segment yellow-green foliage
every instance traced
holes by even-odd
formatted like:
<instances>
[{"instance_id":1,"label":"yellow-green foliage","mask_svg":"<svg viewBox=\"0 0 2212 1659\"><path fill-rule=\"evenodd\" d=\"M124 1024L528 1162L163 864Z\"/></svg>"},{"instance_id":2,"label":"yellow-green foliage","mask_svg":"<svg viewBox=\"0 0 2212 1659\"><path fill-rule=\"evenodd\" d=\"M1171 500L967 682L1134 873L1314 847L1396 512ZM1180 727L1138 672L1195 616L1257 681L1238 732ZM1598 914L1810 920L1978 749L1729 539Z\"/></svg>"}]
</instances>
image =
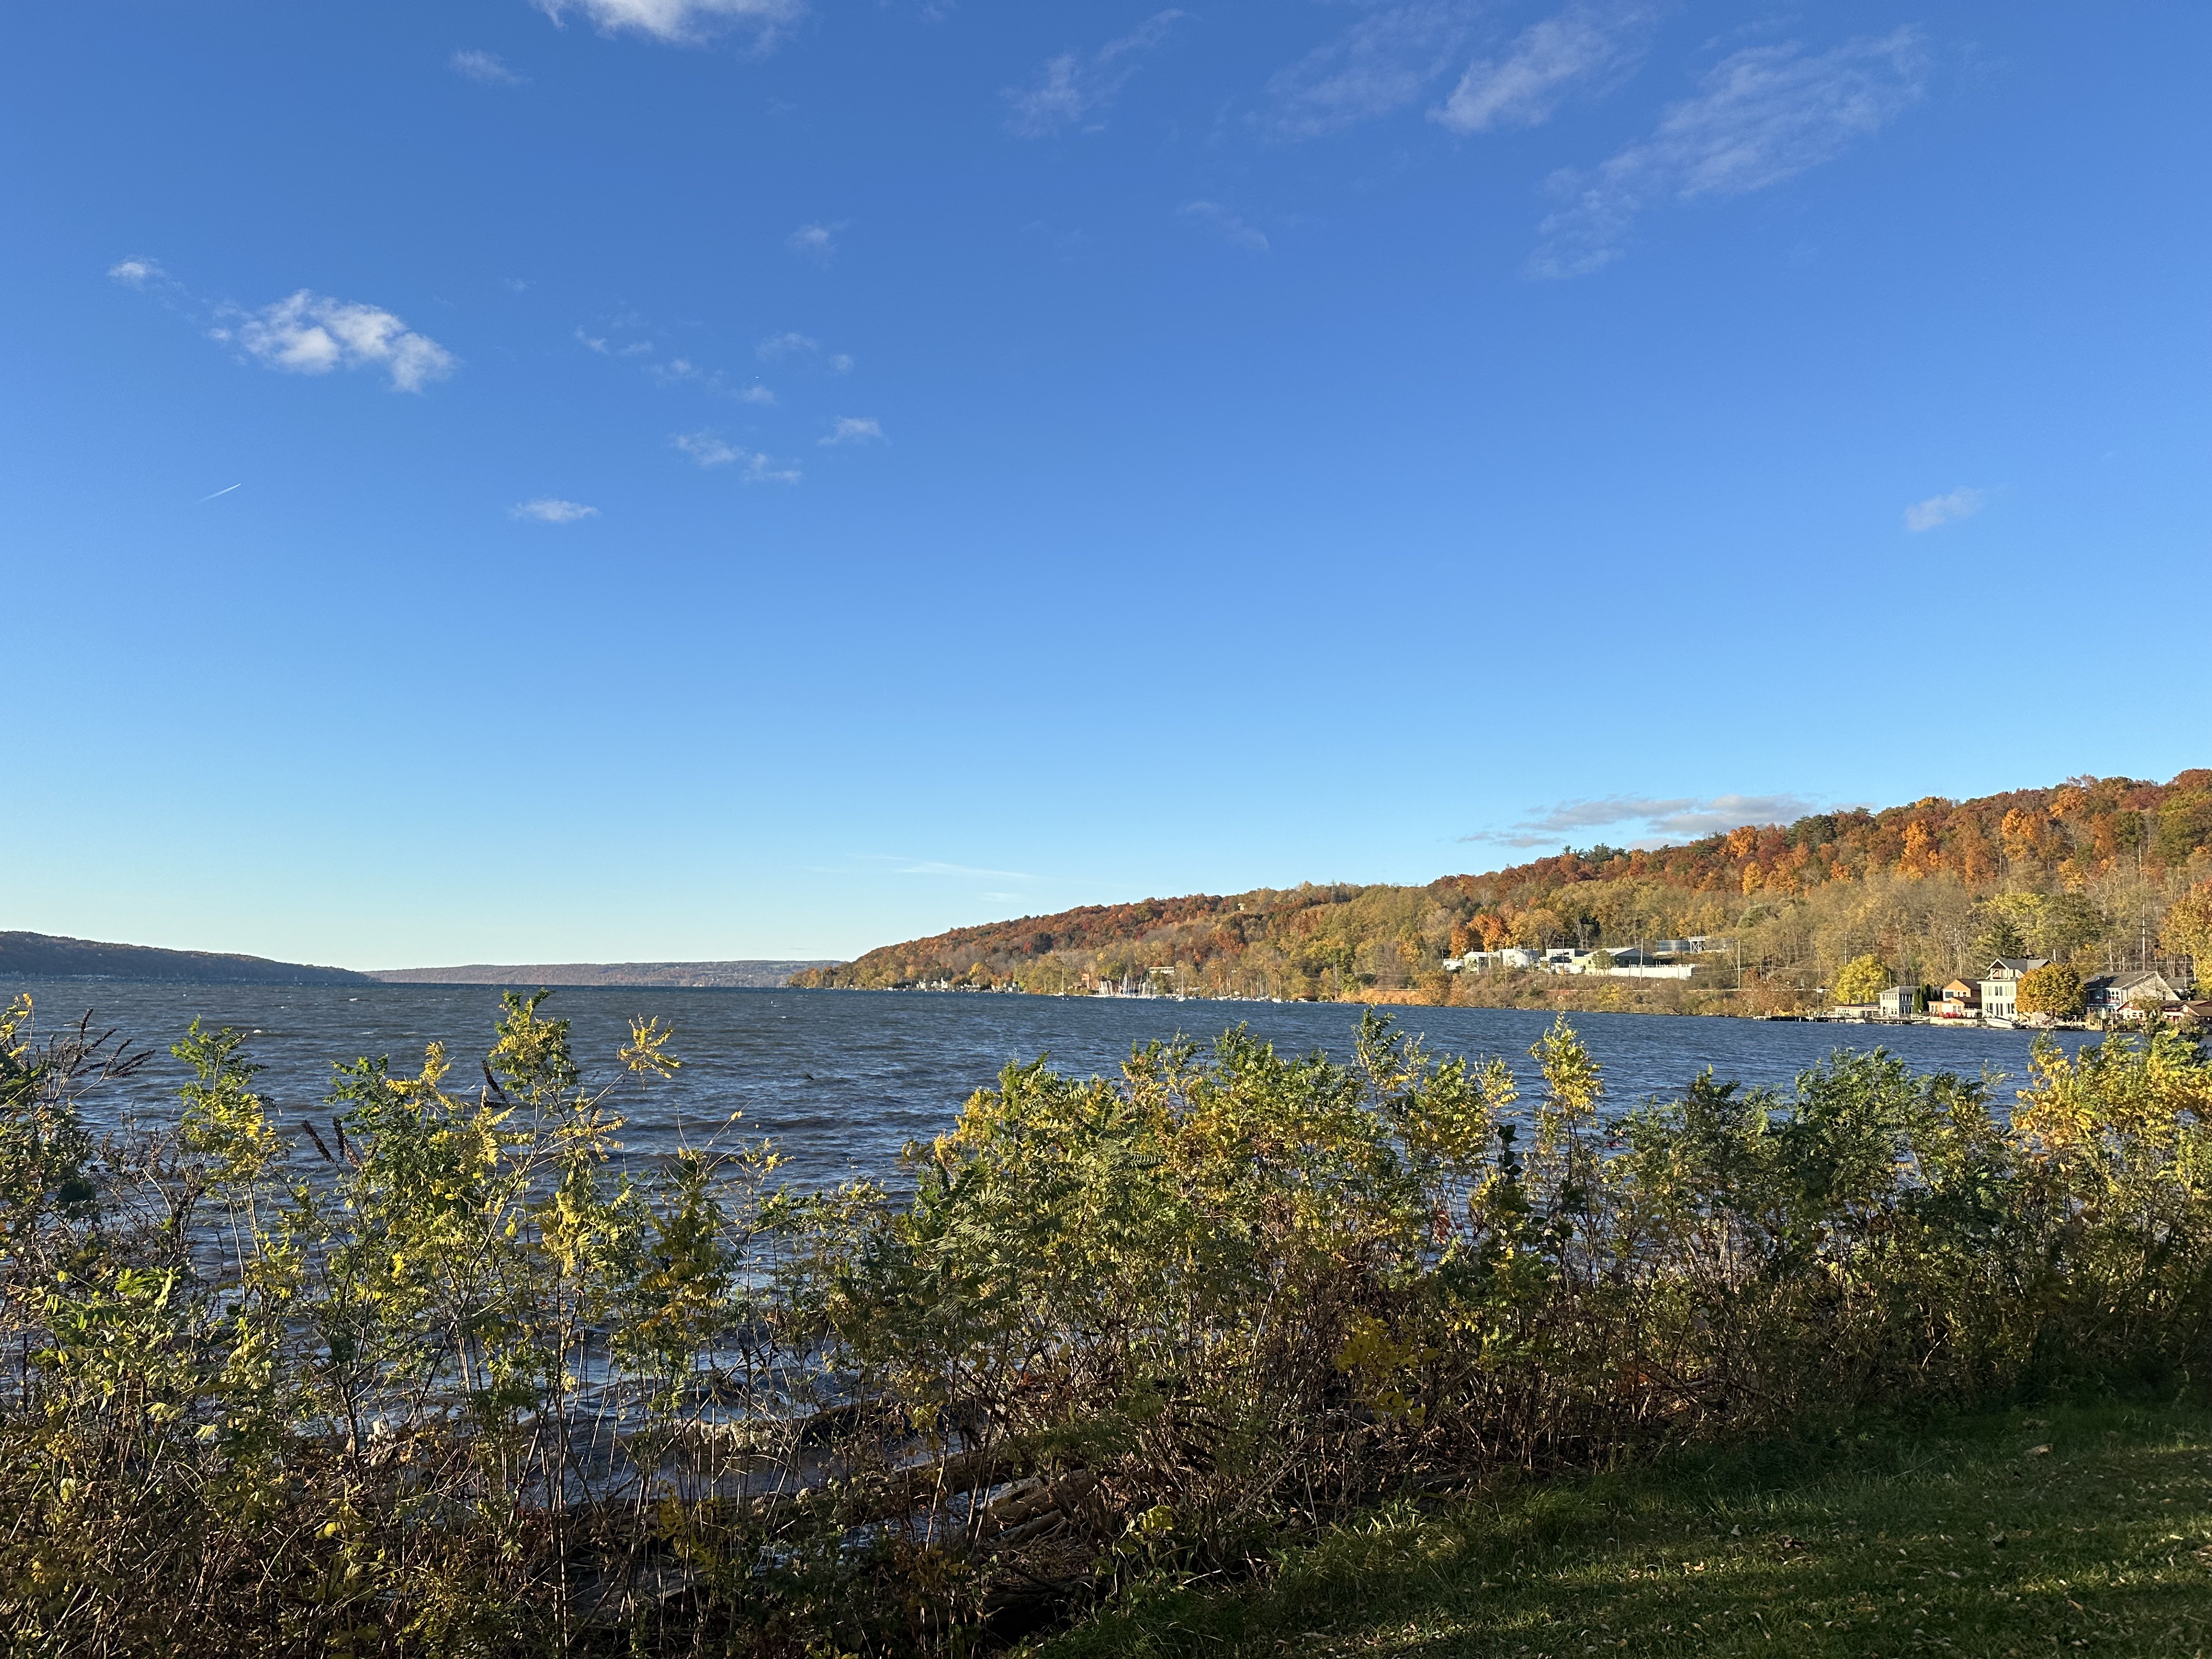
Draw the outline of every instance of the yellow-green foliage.
<instances>
[{"instance_id":1,"label":"yellow-green foliage","mask_svg":"<svg viewBox=\"0 0 2212 1659\"><path fill-rule=\"evenodd\" d=\"M1890 983L1890 975L1877 956L1868 954L1853 958L1838 970L1832 990L1833 1000L1839 1004L1863 1005L1874 1003Z\"/></svg>"},{"instance_id":2,"label":"yellow-green foliage","mask_svg":"<svg viewBox=\"0 0 2212 1659\"><path fill-rule=\"evenodd\" d=\"M473 1084L434 1046L414 1070L364 1059L335 1069L329 1127L278 1120L235 1033L193 1030L175 1049L197 1072L173 1134L88 1135L76 1099L134 1060L80 1034L33 1044L23 1006L0 1024L0 1624L25 1654L857 1652L957 1649L985 1618L1018 1620L1132 1576L1237 1567L1296 1531L1406 1489L1825 1419L1905 1400L1964 1401L2053 1381L2186 1375L2212 1358L2212 1069L2174 1033L2115 1038L2071 1060L2048 1046L2009 1115L1974 1080L1913 1076L1891 1055L1839 1054L1778 1092L1697 1078L1677 1099L1610 1110L1596 1064L1564 1021L1531 1049L1541 1082L1525 1101L1504 1063L1434 1056L1369 1014L1352 1064L1280 1054L1244 1033L1140 1048L1111 1080L1015 1065L908 1163L909 1191L775 1192L767 1149L692 1147L650 1176L622 1173L616 1095L590 1083L541 997L509 999ZM675 1072L665 1030L641 1025L618 1059L639 1082Z\"/></svg>"},{"instance_id":3,"label":"yellow-green foliage","mask_svg":"<svg viewBox=\"0 0 2212 1659\"><path fill-rule=\"evenodd\" d=\"M2021 977L2017 990L2015 1006L2020 1012L2064 1018L2081 1014L2084 1005L2084 988L2079 974L2065 964L2051 963L2029 971Z\"/></svg>"}]
</instances>

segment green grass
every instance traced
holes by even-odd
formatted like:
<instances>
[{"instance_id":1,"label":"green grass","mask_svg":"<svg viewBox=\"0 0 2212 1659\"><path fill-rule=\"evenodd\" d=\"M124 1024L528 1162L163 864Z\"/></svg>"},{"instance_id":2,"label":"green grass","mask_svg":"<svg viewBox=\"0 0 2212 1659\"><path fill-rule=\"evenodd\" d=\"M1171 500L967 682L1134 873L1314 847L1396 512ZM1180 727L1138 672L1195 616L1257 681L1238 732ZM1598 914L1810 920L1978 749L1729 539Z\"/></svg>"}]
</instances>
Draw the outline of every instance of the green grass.
<instances>
[{"instance_id":1,"label":"green grass","mask_svg":"<svg viewBox=\"0 0 2212 1659\"><path fill-rule=\"evenodd\" d=\"M1503 1659L1577 1659L1594 1654L1856 1659L1902 1655L2200 1655L2212 1650L2212 1410L2193 1405L2048 1407L1912 1426L1862 1423L1838 1437L1693 1455L1586 1480L1528 1484L1449 1506L1398 1505L1346 1526L1288 1559L1267 1586L1236 1593L1190 1586L1139 1589L1042 1647L1049 1659L1146 1655L1501 1656Z\"/></svg>"}]
</instances>

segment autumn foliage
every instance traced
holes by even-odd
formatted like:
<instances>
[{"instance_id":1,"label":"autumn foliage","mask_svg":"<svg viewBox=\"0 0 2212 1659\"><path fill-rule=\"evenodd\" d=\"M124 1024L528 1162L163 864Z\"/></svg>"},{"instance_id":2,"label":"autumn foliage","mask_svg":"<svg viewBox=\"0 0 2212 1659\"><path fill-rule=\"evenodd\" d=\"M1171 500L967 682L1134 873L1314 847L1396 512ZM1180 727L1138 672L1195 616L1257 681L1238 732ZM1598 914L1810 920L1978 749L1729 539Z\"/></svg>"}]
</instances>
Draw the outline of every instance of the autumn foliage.
<instances>
[{"instance_id":1,"label":"autumn foliage","mask_svg":"<svg viewBox=\"0 0 2212 1659\"><path fill-rule=\"evenodd\" d=\"M1787 825L1746 825L1680 847L1571 850L1499 871L1445 877L1420 887L1323 884L1091 907L953 931L872 951L850 963L799 975L798 986L878 988L933 984L1059 994L1125 982L1217 994L1314 998L1365 997L1440 981L1443 960L1506 945L1620 945L1701 934L1745 939L1753 980L1771 978L1812 990L1854 957L1872 953L1893 978L1936 979L1984 967L1990 956L2031 953L2079 960L2089 970L2158 940L2164 915L2191 885L2212 877L2212 769L2197 769L2165 782L2093 778L1958 802L1930 797L1905 806L1814 814Z\"/></svg>"},{"instance_id":2,"label":"autumn foliage","mask_svg":"<svg viewBox=\"0 0 2212 1659\"><path fill-rule=\"evenodd\" d=\"M0 1632L27 1659L389 1655L405 1659L975 1654L1133 1587L1245 1576L1348 1514L1521 1472L1601 1466L1678 1446L2114 1383L2183 1389L2212 1358L2212 1066L2180 1032L2124 1033L2070 1057L2045 1042L2016 1094L1989 1077L1917 1076L1891 1054L1838 1053L1782 1090L1746 1090L1704 1073L1673 1095L1624 1106L1565 1021L1528 1050L1534 1066L1430 1053L1369 1010L1346 1062L1279 1052L1246 1032L1140 1046L1111 1079L1015 1063L909 1155L899 1188L781 1189L770 1148L694 1146L663 1164L621 1165L617 1101L678 1073L665 1030L641 1023L617 1060L629 1079L593 1085L540 998L509 998L488 1051L463 1073L434 1044L419 1070L369 1057L335 1066L320 1128L260 1094L241 1032L192 1030L174 1049L196 1072L178 1117L96 1137L78 1103L136 1063L86 1027L33 1042L27 1003L0 1020Z\"/></svg>"}]
</instances>

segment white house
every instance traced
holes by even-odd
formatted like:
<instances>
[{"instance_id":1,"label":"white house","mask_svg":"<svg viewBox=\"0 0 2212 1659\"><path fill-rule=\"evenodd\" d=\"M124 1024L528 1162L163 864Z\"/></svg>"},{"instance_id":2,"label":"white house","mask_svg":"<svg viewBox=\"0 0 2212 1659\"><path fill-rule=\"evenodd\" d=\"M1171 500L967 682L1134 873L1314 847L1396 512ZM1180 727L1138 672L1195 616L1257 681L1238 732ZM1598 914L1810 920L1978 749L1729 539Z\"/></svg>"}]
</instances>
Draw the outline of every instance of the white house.
<instances>
[{"instance_id":1,"label":"white house","mask_svg":"<svg viewBox=\"0 0 2212 1659\"><path fill-rule=\"evenodd\" d=\"M1541 952L1516 947L1509 947L1496 951L1470 951L1461 957L1445 958L1441 965L1448 972L1486 970L1492 968L1525 969L1537 966L1541 958Z\"/></svg>"},{"instance_id":2,"label":"white house","mask_svg":"<svg viewBox=\"0 0 2212 1659\"><path fill-rule=\"evenodd\" d=\"M2049 965L2049 958L2001 958L1992 963L1985 976L1980 981L1981 1010L1984 1018L2014 1019L2018 981L2031 971Z\"/></svg>"}]
</instances>

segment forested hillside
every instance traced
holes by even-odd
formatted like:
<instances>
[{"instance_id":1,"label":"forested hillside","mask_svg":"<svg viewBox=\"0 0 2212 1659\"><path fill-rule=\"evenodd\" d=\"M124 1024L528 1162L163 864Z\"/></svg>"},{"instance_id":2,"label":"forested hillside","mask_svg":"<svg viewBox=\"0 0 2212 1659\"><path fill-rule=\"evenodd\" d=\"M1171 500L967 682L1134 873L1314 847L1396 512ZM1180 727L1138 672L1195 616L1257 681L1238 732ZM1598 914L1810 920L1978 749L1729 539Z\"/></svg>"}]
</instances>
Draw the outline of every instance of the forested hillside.
<instances>
[{"instance_id":1,"label":"forested hillside","mask_svg":"<svg viewBox=\"0 0 2212 1659\"><path fill-rule=\"evenodd\" d=\"M93 979L190 983L328 985L371 982L368 976L342 969L282 962L241 955L161 948L93 941L19 931L0 932L0 980L9 985L29 979Z\"/></svg>"},{"instance_id":2,"label":"forested hillside","mask_svg":"<svg viewBox=\"0 0 2212 1659\"><path fill-rule=\"evenodd\" d=\"M850 963L795 975L800 986L884 988L938 983L1054 994L1133 978L1194 993L1310 999L1416 994L1435 1001L1487 1000L1498 991L1442 971L1444 958L1504 945L1618 946L1695 934L1739 940L1748 995L1779 1007L1815 994L1841 963L1870 953L1899 979L1939 980L1978 968L1994 955L2046 954L2100 971L2206 950L2195 927L2212 890L2212 769L2194 769L2166 782L2077 777L2060 785L1957 802L1933 797L1904 806L1817 815L1651 850L1583 848L1486 874L1449 875L1423 886L1310 885L1093 907L955 931L872 951ZM2193 887L2204 892L2169 915Z\"/></svg>"}]
</instances>

